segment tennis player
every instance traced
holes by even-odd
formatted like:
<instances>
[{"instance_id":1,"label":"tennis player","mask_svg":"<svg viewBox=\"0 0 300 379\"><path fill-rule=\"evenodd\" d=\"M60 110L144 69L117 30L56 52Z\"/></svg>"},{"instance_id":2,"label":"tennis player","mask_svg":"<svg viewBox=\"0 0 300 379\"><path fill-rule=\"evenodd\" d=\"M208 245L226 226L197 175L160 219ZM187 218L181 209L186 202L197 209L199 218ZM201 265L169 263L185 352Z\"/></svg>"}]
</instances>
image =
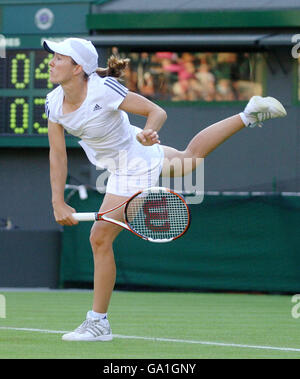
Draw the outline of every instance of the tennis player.
<instances>
[{"instance_id":1,"label":"tennis player","mask_svg":"<svg viewBox=\"0 0 300 379\"><path fill-rule=\"evenodd\" d=\"M166 120L167 116L164 110L144 97L130 91L117 80L122 74L128 63L127 59L119 60L115 57L110 58L106 69L98 68L98 54L92 43L83 39L69 38L60 43L44 40L44 48L54 55L50 63L50 81L59 85L47 95L46 104L50 150L50 177L52 193L52 201L55 219L61 225L74 225L78 223L71 215L77 211L64 202L64 190L67 174L67 158L64 134L64 130L81 139L80 143L92 163L107 169L110 173L105 196L100 208L101 212L111 209L127 199L139 190L155 185L165 165L175 158L183 164L173 168L171 175L185 174L184 165L185 158L192 159L195 163L197 158L203 158L231 136L247 126L261 126L263 121L285 116L286 111L277 99L265 97L253 96L243 112L216 123L202 130L194 137L183 151L160 144L158 133ZM92 309L87 312L86 320L74 331L63 335L62 339L69 341L107 341L113 338L107 315L111 295L115 284L116 268L112 245L114 240L123 228L107 222L95 222L91 230L90 241L94 259L94 293ZM130 124L127 113L146 116L145 128L141 129ZM122 221L122 210L118 209L112 217ZM126 165L124 165L124 156L120 152L126 152Z\"/></svg>"}]
</instances>

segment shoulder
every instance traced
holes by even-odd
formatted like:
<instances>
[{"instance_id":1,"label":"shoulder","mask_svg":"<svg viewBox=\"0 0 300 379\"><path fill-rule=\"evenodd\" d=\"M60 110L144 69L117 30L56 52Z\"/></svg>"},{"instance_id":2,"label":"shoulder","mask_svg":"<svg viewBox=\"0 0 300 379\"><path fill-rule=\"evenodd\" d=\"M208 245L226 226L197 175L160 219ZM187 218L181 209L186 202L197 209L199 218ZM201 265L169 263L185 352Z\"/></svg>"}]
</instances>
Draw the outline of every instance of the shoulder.
<instances>
[{"instance_id":1,"label":"shoulder","mask_svg":"<svg viewBox=\"0 0 300 379\"><path fill-rule=\"evenodd\" d=\"M59 86L47 94L45 104L45 112L47 116L48 119L53 122L58 122L56 118L56 116L57 110L62 99L63 93L61 86Z\"/></svg>"},{"instance_id":2,"label":"shoulder","mask_svg":"<svg viewBox=\"0 0 300 379\"><path fill-rule=\"evenodd\" d=\"M46 99L47 104L54 103L59 100L62 94L62 89L60 85L53 90L47 94Z\"/></svg>"},{"instance_id":3,"label":"shoulder","mask_svg":"<svg viewBox=\"0 0 300 379\"><path fill-rule=\"evenodd\" d=\"M109 93L112 91L124 97L127 95L128 91L128 89L122 84L116 78L108 76L108 77L103 78L103 85L105 86Z\"/></svg>"},{"instance_id":4,"label":"shoulder","mask_svg":"<svg viewBox=\"0 0 300 379\"><path fill-rule=\"evenodd\" d=\"M90 86L94 89L99 88L99 85L104 90L110 89L115 91L117 90L123 94L123 95L127 95L128 90L121 82L114 77L108 76L104 77L100 77L98 74L94 73L90 76L89 81L89 86Z\"/></svg>"}]
</instances>

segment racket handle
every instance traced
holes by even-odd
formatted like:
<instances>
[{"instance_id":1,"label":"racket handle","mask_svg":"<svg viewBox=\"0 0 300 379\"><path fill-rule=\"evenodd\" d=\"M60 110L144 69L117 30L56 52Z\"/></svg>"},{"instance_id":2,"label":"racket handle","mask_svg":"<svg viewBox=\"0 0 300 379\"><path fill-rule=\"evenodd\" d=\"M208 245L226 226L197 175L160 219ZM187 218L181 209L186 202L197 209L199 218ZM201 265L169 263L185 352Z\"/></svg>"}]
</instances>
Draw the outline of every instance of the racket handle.
<instances>
[{"instance_id":1,"label":"racket handle","mask_svg":"<svg viewBox=\"0 0 300 379\"><path fill-rule=\"evenodd\" d=\"M97 213L91 212L87 213L72 213L73 218L77 220L78 221L95 221Z\"/></svg>"}]
</instances>

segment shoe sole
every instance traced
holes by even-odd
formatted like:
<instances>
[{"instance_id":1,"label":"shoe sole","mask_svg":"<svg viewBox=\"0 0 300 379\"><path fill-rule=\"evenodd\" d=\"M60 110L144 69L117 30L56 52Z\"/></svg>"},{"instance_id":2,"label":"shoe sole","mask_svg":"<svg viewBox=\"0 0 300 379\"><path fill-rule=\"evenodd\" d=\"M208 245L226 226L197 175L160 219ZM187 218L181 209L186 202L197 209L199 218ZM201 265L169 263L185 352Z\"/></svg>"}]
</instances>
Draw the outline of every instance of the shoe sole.
<instances>
[{"instance_id":1,"label":"shoe sole","mask_svg":"<svg viewBox=\"0 0 300 379\"><path fill-rule=\"evenodd\" d=\"M82 341L84 342L103 341L103 342L112 340L113 338L113 336L111 335L106 335L97 337L83 338L85 339L74 338L70 337L70 338L62 336L62 340L65 341Z\"/></svg>"}]
</instances>

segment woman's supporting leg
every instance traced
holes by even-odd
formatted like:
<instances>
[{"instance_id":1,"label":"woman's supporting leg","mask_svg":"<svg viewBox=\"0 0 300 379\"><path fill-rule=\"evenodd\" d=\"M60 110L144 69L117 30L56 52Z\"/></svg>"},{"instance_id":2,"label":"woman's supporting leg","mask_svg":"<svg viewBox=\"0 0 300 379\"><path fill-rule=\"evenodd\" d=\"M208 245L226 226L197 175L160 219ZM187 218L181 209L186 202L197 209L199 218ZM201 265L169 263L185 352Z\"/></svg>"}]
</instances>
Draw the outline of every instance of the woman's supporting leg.
<instances>
[{"instance_id":1,"label":"woman's supporting leg","mask_svg":"<svg viewBox=\"0 0 300 379\"><path fill-rule=\"evenodd\" d=\"M91 230L90 239L94 260L94 290L93 311L100 313L107 313L108 308L112 292L115 284L116 274L116 268L113 249L113 241L122 230L122 227L103 221L96 221ZM120 204L127 199L126 197L118 196L111 194L106 194L100 209L101 212L108 210ZM123 222L123 208L121 208L109 213L109 216Z\"/></svg>"},{"instance_id":2,"label":"woman's supporting leg","mask_svg":"<svg viewBox=\"0 0 300 379\"><path fill-rule=\"evenodd\" d=\"M112 292L115 284L116 274L116 267L112 245L114 240L122 229L121 227L104 221L96 221L91 230L90 241L93 252L94 260L94 297L92 311L88 311L86 320L77 328L72 332L66 333L61 338L66 341L110 341L113 337L109 322L105 315L108 309ZM100 211L105 211L114 208L129 198L114 195L107 193L104 198ZM120 208L110 213L110 216L120 221L123 221L123 210Z\"/></svg>"}]
</instances>

